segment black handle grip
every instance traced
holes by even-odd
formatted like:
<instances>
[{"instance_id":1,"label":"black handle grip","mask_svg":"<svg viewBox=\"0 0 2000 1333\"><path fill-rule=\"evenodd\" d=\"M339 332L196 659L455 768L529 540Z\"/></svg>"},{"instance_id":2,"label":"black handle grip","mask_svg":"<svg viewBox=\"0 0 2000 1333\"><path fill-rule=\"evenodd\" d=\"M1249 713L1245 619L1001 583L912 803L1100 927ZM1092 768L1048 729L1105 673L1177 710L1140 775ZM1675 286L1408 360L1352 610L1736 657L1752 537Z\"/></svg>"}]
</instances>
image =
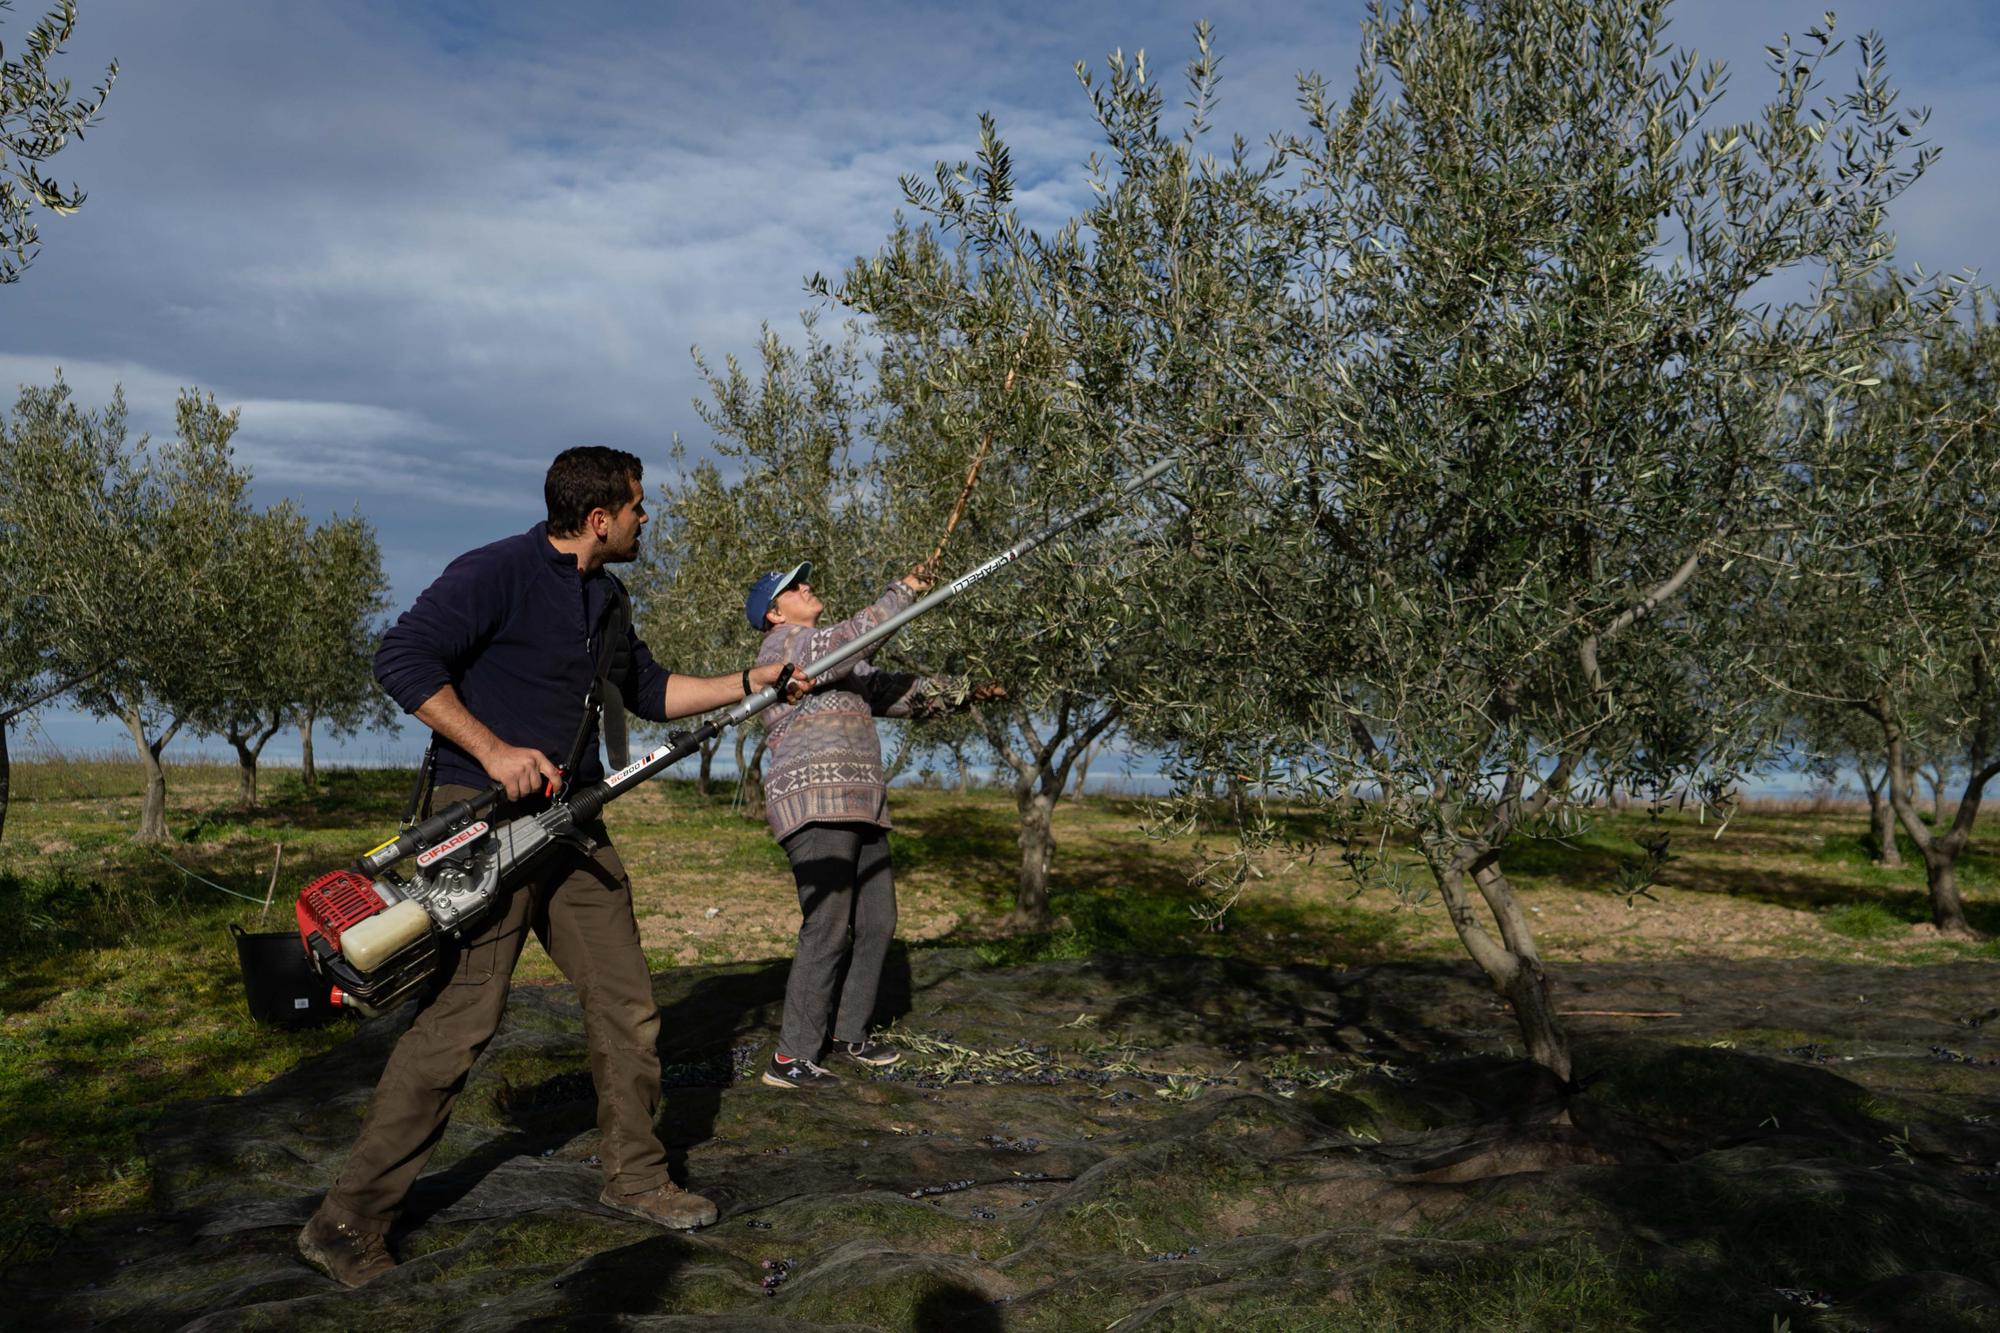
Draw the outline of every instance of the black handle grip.
<instances>
[{"instance_id":1,"label":"black handle grip","mask_svg":"<svg viewBox=\"0 0 2000 1333\"><path fill-rule=\"evenodd\" d=\"M379 873L408 856L439 840L461 825L477 818L496 807L505 796L504 788L496 784L475 795L453 803L407 830L390 842L361 857L358 863L366 873Z\"/></svg>"},{"instance_id":2,"label":"black handle grip","mask_svg":"<svg viewBox=\"0 0 2000 1333\"><path fill-rule=\"evenodd\" d=\"M572 796L568 801L572 822L576 824L587 823L597 818L608 798L609 790L607 783L600 782Z\"/></svg>"}]
</instances>

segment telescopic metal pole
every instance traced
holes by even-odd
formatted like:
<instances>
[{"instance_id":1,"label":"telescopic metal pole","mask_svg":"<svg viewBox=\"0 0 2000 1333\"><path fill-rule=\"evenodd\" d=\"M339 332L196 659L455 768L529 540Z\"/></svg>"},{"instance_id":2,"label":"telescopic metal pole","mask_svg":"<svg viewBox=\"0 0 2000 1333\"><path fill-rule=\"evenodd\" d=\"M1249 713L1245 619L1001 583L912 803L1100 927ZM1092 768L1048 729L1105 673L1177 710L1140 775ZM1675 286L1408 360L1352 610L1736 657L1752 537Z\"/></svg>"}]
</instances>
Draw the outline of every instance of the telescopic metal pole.
<instances>
[{"instance_id":1,"label":"telescopic metal pole","mask_svg":"<svg viewBox=\"0 0 2000 1333\"><path fill-rule=\"evenodd\" d=\"M1172 457L1157 462L1090 505L1052 523L803 668L803 674L816 680L873 648L910 621L961 594L986 577L1155 481L1174 466ZM653 777L731 727L739 725L780 701L783 681L735 703L725 714L676 739L532 818L553 833L595 819L603 805ZM498 785L451 805L360 857L358 867L376 875L495 807L505 793Z\"/></svg>"},{"instance_id":2,"label":"telescopic metal pole","mask_svg":"<svg viewBox=\"0 0 2000 1333\"><path fill-rule=\"evenodd\" d=\"M1129 481L1089 505L1050 524L921 599L803 668L803 674L816 680L864 654L911 621L968 590L986 577L1155 481L1174 466L1174 458L1157 461ZM593 817L602 804L656 775L662 769L695 752L703 744L726 729L743 723L778 702L783 683L759 691L731 707L722 717L639 760L579 794L570 803L579 821Z\"/></svg>"}]
</instances>

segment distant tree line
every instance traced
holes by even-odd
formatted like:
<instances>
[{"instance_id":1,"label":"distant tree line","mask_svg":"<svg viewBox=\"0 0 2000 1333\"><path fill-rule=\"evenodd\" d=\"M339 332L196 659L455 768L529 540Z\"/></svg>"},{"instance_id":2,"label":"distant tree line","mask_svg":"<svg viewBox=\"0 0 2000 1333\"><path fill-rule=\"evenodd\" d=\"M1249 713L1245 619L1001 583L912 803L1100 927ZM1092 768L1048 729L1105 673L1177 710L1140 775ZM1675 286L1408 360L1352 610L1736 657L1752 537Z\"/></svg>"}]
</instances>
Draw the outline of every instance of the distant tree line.
<instances>
[{"instance_id":1,"label":"distant tree line","mask_svg":"<svg viewBox=\"0 0 2000 1333\"><path fill-rule=\"evenodd\" d=\"M226 738L239 758L241 804L256 802L258 757L277 730L292 725L301 732L306 786L316 785L311 745L317 727L345 734L389 719L368 667L388 593L374 532L357 514L312 524L287 500L259 510L248 501L249 474L232 457L239 414L192 390L181 393L172 441L130 440L122 392L101 410L83 407L59 376L51 386L23 388L11 411L0 416L0 780L0 821L6 812L7 724L28 710L63 697L128 727L147 779L138 835L152 841L166 836L164 751L175 738L190 731Z\"/></svg>"}]
</instances>

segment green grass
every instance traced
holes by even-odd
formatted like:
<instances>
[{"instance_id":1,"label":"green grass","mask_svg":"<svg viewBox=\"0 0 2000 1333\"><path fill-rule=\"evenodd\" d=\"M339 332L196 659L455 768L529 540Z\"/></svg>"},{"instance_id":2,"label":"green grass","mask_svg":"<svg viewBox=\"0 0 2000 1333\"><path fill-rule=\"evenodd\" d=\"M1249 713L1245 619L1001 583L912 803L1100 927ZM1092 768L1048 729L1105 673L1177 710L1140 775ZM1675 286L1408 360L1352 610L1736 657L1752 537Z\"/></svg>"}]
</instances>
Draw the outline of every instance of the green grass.
<instances>
[{"instance_id":1,"label":"green grass","mask_svg":"<svg viewBox=\"0 0 2000 1333\"><path fill-rule=\"evenodd\" d=\"M1754 1148L1713 1152L1695 1161L1657 1168L1644 1179L1625 1179L1618 1202L1632 1222L1654 1232L1683 1253L1710 1258L1710 1271L1724 1282L1744 1288L1784 1285L1846 1290L1893 1275L1942 1267L1991 1283L2000 1278L2000 1237L1991 1225L1991 1208L1963 1194L1950 1195L1897 1181L1895 1160L1885 1145L1873 1164L1785 1160Z\"/></svg>"},{"instance_id":2,"label":"green grass","mask_svg":"<svg viewBox=\"0 0 2000 1333\"><path fill-rule=\"evenodd\" d=\"M953 1327L978 1328L992 1315L986 1299L978 1292L937 1273L903 1270L875 1282L822 1283L776 1303L786 1317L803 1320L809 1325L840 1324L882 1329L918 1331Z\"/></svg>"},{"instance_id":3,"label":"green grass","mask_svg":"<svg viewBox=\"0 0 2000 1333\"><path fill-rule=\"evenodd\" d=\"M1894 875L1893 871L1879 865L1875 858L1875 841L1871 833L1863 831L1844 831L1828 834L1819 839L1811 854L1817 861L1885 875ZM1916 861L1916 850L1905 835L1898 835L1897 844L1903 861L1906 865Z\"/></svg>"},{"instance_id":4,"label":"green grass","mask_svg":"<svg viewBox=\"0 0 2000 1333\"><path fill-rule=\"evenodd\" d=\"M1045 1055L1011 1044L1019 1024L911 1019L910 1066L962 1076L951 1089L875 1084L860 1119L792 1101L729 1096L697 1130L738 1146L767 1142L845 1152L882 1117L948 1127L989 1106L1088 1126L1130 1158L1071 1192L984 1222L882 1191L763 1209L776 1231L730 1222L688 1242L630 1223L554 1215L425 1228L416 1249L471 1298L547 1277L591 1254L601 1292L629 1288L636 1309L728 1312L895 1328L1097 1328L1188 1281L1148 1327L1310 1330L1770 1328L1780 1285L1848 1291L1875 1277L1939 1267L2000 1282L2000 1235L1982 1198L1950 1193L1895 1155L1892 1134L1937 1135L1934 1093L1980 1094L1991 1070L1943 1063L1860 1072L1803 1065L1780 1052L1828 1036L1779 1026L1709 1034L1743 1049L1627 1044L1591 1060L1577 1124L1594 1108L1681 1145L1672 1164L1560 1168L1423 1191L1423 1206L1387 1224L1344 1194L1261 1162L1265 1140L1390 1139L1474 1115L1463 1088L1413 1057L1410 1072L1387 1072L1322 1047L1246 1057L1231 1091L1190 1077L1115 1105L1085 1091L1074 1108L1039 1090L982 1086L1027 1066L1175 1066L1168 1039L1112 1015L1082 1021L1063 991ZM342 1039L345 1029L275 1034L248 1022L227 924L253 924L258 908L211 890L127 839L139 788L100 763L26 772L0 861L0 1185L16 1203L0 1221L0 1250L25 1267L61 1257L66 1227L83 1217L145 1205L152 1181L139 1142L164 1106L251 1087ZM1436 913L1399 910L1381 893L1354 898L1326 866L1259 883L1217 931L1197 919L1183 846L1144 841L1130 801L1087 801L1059 811L1054 930L996 939L992 923L1011 903L1015 850L1006 794L897 793L895 849L906 903L944 904L962 920L933 938L976 945L991 960L1203 953L1279 964L1461 955ZM1646 942L1671 954L1677 909L1785 908L1783 935L1764 950L1885 961L2000 956L1997 947L1920 943L1922 871L1866 865L1850 816L1748 816L1720 842L1688 826ZM775 968L768 904L791 902L784 860L761 826L671 780L651 785L612 819L649 923L700 925L702 904L721 903L715 933L654 950L661 968L686 955L738 963L745 979ZM317 798L276 774L259 809L233 811L233 774L190 767L174 774L171 859L206 878L261 895L274 843L286 845L275 930L298 884L380 839L400 810L407 773L331 773ZM587 1130L589 1113L581 1052L494 1052L496 1081L461 1107L465 1121ZM1584 903L1603 917L1606 878L1649 825L1644 816L1611 813L1565 843L1535 842L1509 866L1538 906ZM1001 1278L1039 1294L999 1313L942 1267L944 1255L1005 1255ZM862 1281L815 1281L812 1256L852 1240L883 1247ZM759 1258L803 1261L776 1299L758 1294ZM1183 1115L1204 1127L1153 1147L1134 1127ZM1199 1257L1149 1265L1151 1254L1199 1245ZM211 1190L237 1162L198 1163ZM1262 1098L1266 1079L1293 1095L1283 1106ZM1052 1138L1058 1131L1025 1121L1002 1128ZM1771 1119L1813 1142L1787 1148ZM523 981L555 974L531 956ZM193 1167L160 1182L178 1195ZM1253 1259L1220 1268L1232 1245Z\"/></svg>"},{"instance_id":5,"label":"green grass","mask_svg":"<svg viewBox=\"0 0 2000 1333\"><path fill-rule=\"evenodd\" d=\"M199 789L209 798L191 819L183 811L172 821L197 838L145 849L128 837L142 792L136 766L99 760L71 765L17 764L6 842L0 845L0 1181L29 1203L34 1217L60 1219L138 1206L146 1200L151 1181L138 1143L162 1106L192 1098L245 1091L345 1038L343 1027L286 1033L260 1028L249 1018L230 924L274 931L290 927L290 895L310 876L343 863L361 848L361 828L393 827L407 773L326 771L322 797L307 798L293 778L268 784L272 802L248 813L229 810L221 793L234 797L234 770L177 765L169 774L170 790ZM218 891L188 873L261 900L277 842L285 845L280 887L268 918L260 920L260 906Z\"/></svg>"},{"instance_id":6,"label":"green grass","mask_svg":"<svg viewBox=\"0 0 2000 1333\"><path fill-rule=\"evenodd\" d=\"M1607 883L1615 879L1615 870L1620 861L1637 860L1643 853L1632 835L1640 831L1643 820L1608 812L1574 832L1563 836L1522 838L1509 846L1502 856L1502 869L1512 878L1560 875L1572 877L1599 876Z\"/></svg>"},{"instance_id":7,"label":"green grass","mask_svg":"<svg viewBox=\"0 0 2000 1333\"><path fill-rule=\"evenodd\" d=\"M1618 1331L1669 1328L1768 1328L1767 1315L1745 1313L1780 1307L1768 1294L1718 1287L1649 1261L1645 1255L1604 1247L1588 1236L1558 1233L1478 1243L1379 1242L1347 1232L1328 1244L1327 1269L1357 1268L1361 1277L1343 1282L1320 1270L1304 1255L1295 1272L1231 1271L1229 1286L1187 1290L1145 1325L1180 1333L1222 1328L1249 1333L1432 1333L1440 1330L1515 1333L1519 1330ZM1078 1316L1104 1305L1087 1280L1077 1297L1029 1314L1027 1327L1056 1329L1091 1326ZM1381 1254L1371 1262L1356 1263L1355 1247Z\"/></svg>"},{"instance_id":8,"label":"green grass","mask_svg":"<svg viewBox=\"0 0 2000 1333\"><path fill-rule=\"evenodd\" d=\"M40 970L13 973L0 1049L0 1179L40 1201L47 1213L111 1211L144 1203L149 1181L137 1143L163 1106L201 1096L240 1092L261 1084L307 1055L329 1049L346 1034L338 1028L301 1032L273 1032L253 1025L244 1008L240 973L229 937L191 922L161 939L159 948L80 951L43 960ZM17 1010L16 995L41 997Z\"/></svg>"},{"instance_id":9,"label":"green grass","mask_svg":"<svg viewBox=\"0 0 2000 1333\"><path fill-rule=\"evenodd\" d=\"M1829 931L1849 938L1871 940L1907 935L1914 916L1907 909L1899 911L1881 902L1867 901L1833 909L1823 915L1823 923Z\"/></svg>"},{"instance_id":10,"label":"green grass","mask_svg":"<svg viewBox=\"0 0 2000 1333\"><path fill-rule=\"evenodd\" d=\"M1325 1327L1344 1330L1436 1330L1592 1329L1604 1333L1653 1327L1670 1280L1609 1256L1585 1239L1575 1238L1532 1248L1504 1246L1440 1265L1392 1264L1373 1272Z\"/></svg>"},{"instance_id":11,"label":"green grass","mask_svg":"<svg viewBox=\"0 0 2000 1333\"><path fill-rule=\"evenodd\" d=\"M1273 957L1334 958L1380 954L1406 935L1409 919L1345 906L1309 905L1277 896L1249 898L1239 903L1218 926L1203 921L1195 911L1208 900L1180 879L1147 885L1142 892L1121 891L1109 882L1085 881L1052 891L1051 908L1059 923L1054 929L977 941L978 952L989 962L1005 965L1111 954L1152 955L1206 953L1263 960Z\"/></svg>"},{"instance_id":12,"label":"green grass","mask_svg":"<svg viewBox=\"0 0 2000 1333\"><path fill-rule=\"evenodd\" d=\"M1212 1245L1227 1235L1222 1219L1240 1199L1267 1194L1262 1173L1247 1169L1223 1143L1191 1141L1139 1160L1136 1154L1120 1173L1099 1182L1091 1198L1049 1209L1033 1234L1034 1249L1059 1269L1071 1256L1095 1254L1140 1258L1152 1253L1187 1250L1191 1246Z\"/></svg>"}]
</instances>

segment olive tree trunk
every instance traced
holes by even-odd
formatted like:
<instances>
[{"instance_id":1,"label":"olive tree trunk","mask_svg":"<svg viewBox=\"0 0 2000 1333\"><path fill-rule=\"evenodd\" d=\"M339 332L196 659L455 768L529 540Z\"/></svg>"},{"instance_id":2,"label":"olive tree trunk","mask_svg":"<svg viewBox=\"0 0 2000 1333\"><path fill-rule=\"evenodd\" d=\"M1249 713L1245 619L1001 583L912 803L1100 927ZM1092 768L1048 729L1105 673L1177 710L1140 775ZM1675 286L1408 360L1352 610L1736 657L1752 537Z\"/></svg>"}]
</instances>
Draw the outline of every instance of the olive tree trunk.
<instances>
[{"instance_id":1,"label":"olive tree trunk","mask_svg":"<svg viewBox=\"0 0 2000 1333\"><path fill-rule=\"evenodd\" d=\"M1898 819L1915 844L1924 862L1933 925L1942 933L1965 938L1978 938L1966 915L1963 898L1956 881L1956 866L1970 840L1986 784L2000 772L2000 761L1992 758L1995 722L1990 704L1979 720L1968 743L1966 782L1949 828L1928 826L1919 813L1911 776L1904 759L1905 735L1885 696L1879 696L1862 707L1882 725L1888 749L1888 782L1890 799ZM1989 697L1984 666L1976 658L1974 674L1977 697Z\"/></svg>"},{"instance_id":2,"label":"olive tree trunk","mask_svg":"<svg viewBox=\"0 0 2000 1333\"><path fill-rule=\"evenodd\" d=\"M301 737L301 785L307 793L317 792L317 781L313 742L313 736L316 719L316 709L307 708L300 710L298 723Z\"/></svg>"},{"instance_id":3,"label":"olive tree trunk","mask_svg":"<svg viewBox=\"0 0 2000 1333\"><path fill-rule=\"evenodd\" d=\"M1365 758L1390 809L1417 832L1417 843L1461 944L1514 1014L1527 1058L1573 1085L1572 1053L1550 993L1550 985L1528 917L1499 864L1500 852L1523 825L1574 799L1571 784L1610 713L1611 682L1601 663L1602 649L1658 607L1678 596L1700 567L1699 547L1687 554L1673 572L1599 630L1582 634L1576 646L1580 682L1607 711L1576 730L1547 773L1514 762L1506 769L1498 795L1475 826L1459 822L1481 801L1462 783L1439 779L1427 785L1412 783L1358 715L1350 714L1349 729L1356 752ZM1496 732L1511 723L1522 684L1515 682L1496 691L1487 715ZM1487 909L1483 920L1473 896Z\"/></svg>"},{"instance_id":4,"label":"olive tree trunk","mask_svg":"<svg viewBox=\"0 0 2000 1333\"><path fill-rule=\"evenodd\" d=\"M1551 997L1549 978L1540 958L1529 919L1499 864L1500 852L1524 822L1532 821L1554 804L1571 799L1570 781L1588 750L1595 725L1582 729L1546 776L1535 772L1536 790L1528 796L1529 770L1517 765L1507 771L1498 796L1475 826L1461 821L1476 804L1464 787L1441 781L1427 789L1402 780L1388 752L1359 717L1350 715L1347 725L1355 750L1372 770L1386 818L1410 828L1460 944L1513 1012L1527 1058L1569 1085L1574 1083L1571 1048ZM1606 635L1586 636L1579 649L1586 682L1601 697L1606 689L1596 654ZM1494 724L1505 725L1512 691L1501 691Z\"/></svg>"},{"instance_id":5,"label":"olive tree trunk","mask_svg":"<svg viewBox=\"0 0 2000 1333\"><path fill-rule=\"evenodd\" d=\"M1018 820L1017 842L1020 853L1015 907L1005 923L1009 929L1046 929L1054 920L1049 901L1049 886L1055 848L1053 825L1054 798L1037 789L1035 779L1017 780L1015 786Z\"/></svg>"},{"instance_id":6,"label":"olive tree trunk","mask_svg":"<svg viewBox=\"0 0 2000 1333\"><path fill-rule=\"evenodd\" d=\"M1857 766L1869 802L1872 847L1871 860L1876 864L1888 868L1900 868L1902 864L1897 835L1897 815L1889 798L1886 772L1878 779L1867 764Z\"/></svg>"},{"instance_id":7,"label":"olive tree trunk","mask_svg":"<svg viewBox=\"0 0 2000 1333\"><path fill-rule=\"evenodd\" d=\"M1527 918L1511 885L1499 868L1495 849L1425 847L1424 853L1458 938L1514 1014L1527 1057L1568 1084L1572 1079L1572 1054L1554 1007L1548 977L1539 956ZM1497 942L1476 909L1473 892L1482 900L1500 937Z\"/></svg>"},{"instance_id":8,"label":"olive tree trunk","mask_svg":"<svg viewBox=\"0 0 2000 1333\"><path fill-rule=\"evenodd\" d=\"M262 750L281 727L282 716L274 713L260 732L256 722L233 724L225 734L236 753L239 766L238 808L248 810L257 804L258 766Z\"/></svg>"},{"instance_id":9,"label":"olive tree trunk","mask_svg":"<svg viewBox=\"0 0 2000 1333\"><path fill-rule=\"evenodd\" d=\"M180 719L174 718L155 736L149 737L144 716L137 705L128 705L122 712L136 746L146 782L140 823L136 836L140 842L160 842L168 839L165 816L166 788L162 752L181 727Z\"/></svg>"},{"instance_id":10,"label":"olive tree trunk","mask_svg":"<svg viewBox=\"0 0 2000 1333\"><path fill-rule=\"evenodd\" d=\"M1572 1053L1551 996L1549 979L1538 952L1528 917L1498 863L1499 850L1520 816L1519 781L1510 781L1508 795L1480 838L1475 839L1435 826L1419 835L1419 848L1460 943L1513 1013L1528 1058L1568 1084L1573 1080ZM1567 774L1561 764L1550 781L1560 784Z\"/></svg>"},{"instance_id":11,"label":"olive tree trunk","mask_svg":"<svg viewBox=\"0 0 2000 1333\"><path fill-rule=\"evenodd\" d=\"M768 736L760 733L746 765L742 760L743 742L740 732L737 747L739 779L739 796L744 815L749 819L761 821L766 817L767 804L762 775L762 764L767 751Z\"/></svg>"},{"instance_id":12,"label":"olive tree trunk","mask_svg":"<svg viewBox=\"0 0 2000 1333\"><path fill-rule=\"evenodd\" d=\"M1070 789L1071 800L1080 800L1085 794L1088 775L1092 762L1103 750L1106 738L1101 737L1097 742L1085 748L1078 757L1075 768L1075 777Z\"/></svg>"},{"instance_id":13,"label":"olive tree trunk","mask_svg":"<svg viewBox=\"0 0 2000 1333\"><path fill-rule=\"evenodd\" d=\"M1933 762L1921 770L1931 791L1932 801L1933 828L1943 827L1946 821L1948 806L1947 797L1948 775L1943 763Z\"/></svg>"},{"instance_id":14,"label":"olive tree trunk","mask_svg":"<svg viewBox=\"0 0 2000 1333\"><path fill-rule=\"evenodd\" d=\"M696 779L696 791L699 796L708 797L712 792L712 768L714 759L722 744L722 738L720 733L699 745L699 762ZM736 749L740 773L742 741L739 731Z\"/></svg>"},{"instance_id":15,"label":"olive tree trunk","mask_svg":"<svg viewBox=\"0 0 2000 1333\"><path fill-rule=\"evenodd\" d=\"M1123 706L1106 704L1063 691L1055 698L1051 729L1045 738L1037 729L1034 718L1024 711L1005 719L980 717L994 752L1016 773L1013 790L1017 806L1019 861L1015 907L1002 924L1009 930L1046 930L1053 922L1049 899L1055 847L1052 812L1065 791L1073 765L1098 737L1117 721Z\"/></svg>"},{"instance_id":16,"label":"olive tree trunk","mask_svg":"<svg viewBox=\"0 0 2000 1333\"><path fill-rule=\"evenodd\" d=\"M1350 717L1350 730L1357 750L1366 757L1384 793L1402 804L1461 944L1513 1011L1528 1058L1568 1084L1573 1083L1572 1052L1550 995L1550 987L1528 917L1499 864L1500 851L1524 824L1573 799L1570 787L1609 714L1612 686L1600 659L1604 648L1661 605L1679 596L1701 564L1699 546L1685 555L1673 572L1599 630L1582 634L1576 645L1580 682L1607 711L1579 728L1546 774L1515 764L1506 771L1498 796L1475 831L1457 824L1458 814L1476 805L1472 792L1450 781L1435 782L1427 793L1397 779L1395 765L1358 717ZM1510 722L1522 688L1517 682L1497 691L1489 715L1496 730ZM1490 927L1474 907L1474 891L1486 907Z\"/></svg>"}]
</instances>

